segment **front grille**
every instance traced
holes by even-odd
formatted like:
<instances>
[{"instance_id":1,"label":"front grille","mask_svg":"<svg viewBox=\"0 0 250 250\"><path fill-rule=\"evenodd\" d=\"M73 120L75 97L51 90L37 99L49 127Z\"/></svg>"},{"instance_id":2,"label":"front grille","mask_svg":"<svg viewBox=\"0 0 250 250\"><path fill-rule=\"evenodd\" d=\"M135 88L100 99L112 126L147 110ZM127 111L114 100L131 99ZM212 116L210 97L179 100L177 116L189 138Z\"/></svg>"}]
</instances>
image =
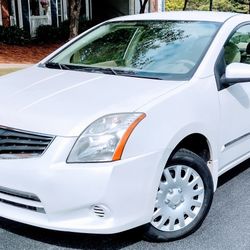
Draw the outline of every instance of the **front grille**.
<instances>
[{"instance_id":1,"label":"front grille","mask_svg":"<svg viewBox=\"0 0 250 250\"><path fill-rule=\"evenodd\" d=\"M0 187L0 203L3 203L8 205L13 206L20 208L29 210L34 212L45 213L45 211L40 200L36 195L29 193L19 191L3 187Z\"/></svg>"},{"instance_id":2,"label":"front grille","mask_svg":"<svg viewBox=\"0 0 250 250\"><path fill-rule=\"evenodd\" d=\"M47 148L54 138L51 136L43 135L30 132L16 130L8 128L0 127L0 159L9 159L24 158L35 157L41 155Z\"/></svg>"}]
</instances>

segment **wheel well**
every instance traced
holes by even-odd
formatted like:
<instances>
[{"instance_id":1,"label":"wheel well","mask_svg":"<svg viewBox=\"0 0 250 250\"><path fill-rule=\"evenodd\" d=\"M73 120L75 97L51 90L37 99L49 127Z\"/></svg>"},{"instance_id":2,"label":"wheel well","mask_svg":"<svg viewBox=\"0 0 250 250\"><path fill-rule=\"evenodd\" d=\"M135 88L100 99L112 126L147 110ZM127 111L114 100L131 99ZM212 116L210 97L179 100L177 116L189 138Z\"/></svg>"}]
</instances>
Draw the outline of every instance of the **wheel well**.
<instances>
[{"instance_id":1,"label":"wheel well","mask_svg":"<svg viewBox=\"0 0 250 250\"><path fill-rule=\"evenodd\" d=\"M211 160L211 155L209 146L207 138L201 134L191 134L185 138L177 145L172 154L172 155L180 149L183 148L187 149L200 156L206 162L210 160Z\"/></svg>"}]
</instances>

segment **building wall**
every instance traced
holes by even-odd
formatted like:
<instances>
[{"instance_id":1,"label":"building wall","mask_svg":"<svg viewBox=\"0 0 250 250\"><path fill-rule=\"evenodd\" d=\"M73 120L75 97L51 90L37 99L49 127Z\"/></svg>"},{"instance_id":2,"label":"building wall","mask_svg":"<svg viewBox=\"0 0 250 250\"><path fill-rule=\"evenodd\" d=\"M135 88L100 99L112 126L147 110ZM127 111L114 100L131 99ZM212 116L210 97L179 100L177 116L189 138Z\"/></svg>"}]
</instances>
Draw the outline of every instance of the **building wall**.
<instances>
[{"instance_id":1,"label":"building wall","mask_svg":"<svg viewBox=\"0 0 250 250\"><path fill-rule=\"evenodd\" d=\"M165 0L149 0L145 10L145 12L158 12L165 11ZM138 0L130 0L126 2L130 3L129 4L129 12L127 12L131 15L135 14L139 14L140 10L140 1Z\"/></svg>"},{"instance_id":2,"label":"building wall","mask_svg":"<svg viewBox=\"0 0 250 250\"><path fill-rule=\"evenodd\" d=\"M94 19L94 21L98 22L112 18L117 16L133 14L138 14L140 10L140 4L139 0L82 0L82 3L86 5L85 9L87 13L86 14L86 18ZM28 31L30 31L31 19L33 20L30 11L30 0L17 0L16 3L18 10L19 15L15 17L18 25ZM49 23L55 26L58 26L58 11L57 7L58 1L60 1L62 10L61 13L62 16L61 21L67 19L68 15L68 0L50 0L49 15ZM0 0L0 25L9 26L11 25L11 14L9 9L10 7L8 3L9 0ZM165 6L165 0L149 0L147 7L145 12L155 12L163 10Z\"/></svg>"},{"instance_id":3,"label":"building wall","mask_svg":"<svg viewBox=\"0 0 250 250\"><path fill-rule=\"evenodd\" d=\"M2 11L1 7L2 5L0 0L0 23L1 27L3 24L2 21L3 23L2 16Z\"/></svg>"},{"instance_id":4,"label":"building wall","mask_svg":"<svg viewBox=\"0 0 250 250\"><path fill-rule=\"evenodd\" d=\"M2 23L4 27L6 27L10 26L10 12L8 2L8 0L1 0L1 4L2 18Z\"/></svg>"}]
</instances>

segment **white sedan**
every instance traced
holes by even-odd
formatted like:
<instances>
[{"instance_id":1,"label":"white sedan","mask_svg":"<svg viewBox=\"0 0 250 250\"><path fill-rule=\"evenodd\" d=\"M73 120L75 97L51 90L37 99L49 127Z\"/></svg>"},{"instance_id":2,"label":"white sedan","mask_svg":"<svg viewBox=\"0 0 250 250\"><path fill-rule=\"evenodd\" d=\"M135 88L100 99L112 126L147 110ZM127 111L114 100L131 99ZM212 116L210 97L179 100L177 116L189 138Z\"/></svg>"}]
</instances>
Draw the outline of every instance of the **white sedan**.
<instances>
[{"instance_id":1,"label":"white sedan","mask_svg":"<svg viewBox=\"0 0 250 250\"><path fill-rule=\"evenodd\" d=\"M143 225L144 238L154 241L171 241L185 236L197 230L208 213L217 184L218 176L250 157L250 16L235 13L187 12L170 12L122 17L102 23L74 39L33 67L0 78L0 216L39 227L65 231L105 234L116 233Z\"/></svg>"}]
</instances>

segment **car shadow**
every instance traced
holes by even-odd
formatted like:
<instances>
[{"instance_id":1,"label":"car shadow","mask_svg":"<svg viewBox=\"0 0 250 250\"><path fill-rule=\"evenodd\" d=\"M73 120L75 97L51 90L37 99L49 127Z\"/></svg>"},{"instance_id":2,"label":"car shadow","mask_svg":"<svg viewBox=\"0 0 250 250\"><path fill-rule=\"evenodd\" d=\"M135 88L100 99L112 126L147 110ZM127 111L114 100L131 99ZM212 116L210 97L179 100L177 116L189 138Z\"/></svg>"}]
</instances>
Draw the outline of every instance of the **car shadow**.
<instances>
[{"instance_id":1,"label":"car shadow","mask_svg":"<svg viewBox=\"0 0 250 250\"><path fill-rule=\"evenodd\" d=\"M56 231L48 230L35 227L16 222L2 218L0 218L0 228L6 231L40 243L45 243L54 246L66 248L85 249L91 250L94 249L119 249L133 245L142 240L141 228L131 230L121 233L110 235L98 235L88 234L72 233ZM221 176L218 182L218 188L219 188L249 168L250 164L250 160L247 160Z\"/></svg>"},{"instance_id":2,"label":"car shadow","mask_svg":"<svg viewBox=\"0 0 250 250\"><path fill-rule=\"evenodd\" d=\"M222 186L234 178L248 169L250 165L250 159L249 159L238 165L221 176L219 177L218 184L218 188Z\"/></svg>"},{"instance_id":3,"label":"car shadow","mask_svg":"<svg viewBox=\"0 0 250 250\"><path fill-rule=\"evenodd\" d=\"M74 233L64 232L49 230L31 226L3 218L0 217L0 228L6 231L40 243L44 243L59 247L65 248L86 249L90 250L105 249L109 250L114 249L120 249L134 244L142 240L140 228L131 230L121 233L109 235L98 235L88 234Z\"/></svg>"}]
</instances>

